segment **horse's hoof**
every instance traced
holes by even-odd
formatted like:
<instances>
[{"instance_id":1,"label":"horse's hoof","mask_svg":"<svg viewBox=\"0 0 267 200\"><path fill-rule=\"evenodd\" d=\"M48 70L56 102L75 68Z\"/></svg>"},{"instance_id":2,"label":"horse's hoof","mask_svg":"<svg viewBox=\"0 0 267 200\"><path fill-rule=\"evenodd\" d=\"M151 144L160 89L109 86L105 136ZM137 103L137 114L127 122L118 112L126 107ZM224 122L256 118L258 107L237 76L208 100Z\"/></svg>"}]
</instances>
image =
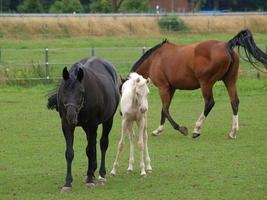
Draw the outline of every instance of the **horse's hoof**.
<instances>
[{"instance_id":1,"label":"horse's hoof","mask_svg":"<svg viewBox=\"0 0 267 200\"><path fill-rule=\"evenodd\" d=\"M140 177L145 177L147 175L145 171L140 174L142 176Z\"/></svg>"},{"instance_id":2,"label":"horse's hoof","mask_svg":"<svg viewBox=\"0 0 267 200\"><path fill-rule=\"evenodd\" d=\"M62 186L61 193L66 193L71 191L71 187L68 187L64 186L63 188Z\"/></svg>"},{"instance_id":3,"label":"horse's hoof","mask_svg":"<svg viewBox=\"0 0 267 200\"><path fill-rule=\"evenodd\" d=\"M152 169L147 169L147 173L150 174L152 173Z\"/></svg>"},{"instance_id":4,"label":"horse's hoof","mask_svg":"<svg viewBox=\"0 0 267 200\"><path fill-rule=\"evenodd\" d=\"M156 130L152 132L152 136L160 136L160 132Z\"/></svg>"},{"instance_id":5,"label":"horse's hoof","mask_svg":"<svg viewBox=\"0 0 267 200\"><path fill-rule=\"evenodd\" d=\"M200 136L200 133L193 133L192 138L194 138L194 139Z\"/></svg>"},{"instance_id":6,"label":"horse's hoof","mask_svg":"<svg viewBox=\"0 0 267 200\"><path fill-rule=\"evenodd\" d=\"M155 136L159 136L162 131L164 130L164 126L162 125L160 125L156 130L152 131L152 135Z\"/></svg>"},{"instance_id":7,"label":"horse's hoof","mask_svg":"<svg viewBox=\"0 0 267 200\"><path fill-rule=\"evenodd\" d=\"M236 136L234 136L230 134L228 135L228 139L232 139L232 140L236 139Z\"/></svg>"},{"instance_id":8,"label":"horse's hoof","mask_svg":"<svg viewBox=\"0 0 267 200\"><path fill-rule=\"evenodd\" d=\"M110 176L115 176L117 174L113 171L111 171L110 174Z\"/></svg>"},{"instance_id":9,"label":"horse's hoof","mask_svg":"<svg viewBox=\"0 0 267 200\"><path fill-rule=\"evenodd\" d=\"M133 171L133 169L132 168L128 168L127 171L128 173L132 173Z\"/></svg>"},{"instance_id":10,"label":"horse's hoof","mask_svg":"<svg viewBox=\"0 0 267 200\"><path fill-rule=\"evenodd\" d=\"M99 185L104 186L106 182L106 179L102 177L99 177L98 182Z\"/></svg>"},{"instance_id":11,"label":"horse's hoof","mask_svg":"<svg viewBox=\"0 0 267 200\"><path fill-rule=\"evenodd\" d=\"M188 129L186 127L182 126L179 128L179 131L185 136L189 135L188 134Z\"/></svg>"},{"instance_id":12,"label":"horse's hoof","mask_svg":"<svg viewBox=\"0 0 267 200\"><path fill-rule=\"evenodd\" d=\"M92 189L96 186L95 185L94 183L86 183L87 188Z\"/></svg>"}]
</instances>

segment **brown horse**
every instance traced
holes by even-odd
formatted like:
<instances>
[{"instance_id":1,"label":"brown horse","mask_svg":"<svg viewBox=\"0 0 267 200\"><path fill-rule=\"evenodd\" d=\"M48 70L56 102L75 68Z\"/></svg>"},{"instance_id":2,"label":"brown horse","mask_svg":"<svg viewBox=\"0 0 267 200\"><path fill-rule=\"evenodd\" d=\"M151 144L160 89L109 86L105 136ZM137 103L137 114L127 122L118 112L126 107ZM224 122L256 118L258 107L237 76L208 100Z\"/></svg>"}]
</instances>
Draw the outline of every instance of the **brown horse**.
<instances>
[{"instance_id":1,"label":"brown horse","mask_svg":"<svg viewBox=\"0 0 267 200\"><path fill-rule=\"evenodd\" d=\"M184 135L188 135L188 131L186 127L181 126L174 121L169 112L169 107L173 96L176 89L185 90L192 90L200 88L205 102L204 110L197 121L193 133L193 138L200 136L201 129L205 120L215 103L212 90L216 81L222 80L227 88L233 112L233 120L232 129L229 134L229 138L234 139L238 130L238 109L239 101L237 93L236 84L238 78L239 60L239 55L232 48L239 46L244 48L247 57L251 64L254 64L252 56L266 66L267 62L267 55L260 50L256 45L253 39L252 33L247 29L240 32L228 42L209 40L195 44L183 45L178 45L171 43L166 40L150 49L135 63L130 72L136 72L146 78L150 78L155 86L158 88L162 103L161 119L159 127L153 131L153 135L159 135L163 131L163 127L166 117L174 128L179 131Z\"/></svg>"}]
</instances>

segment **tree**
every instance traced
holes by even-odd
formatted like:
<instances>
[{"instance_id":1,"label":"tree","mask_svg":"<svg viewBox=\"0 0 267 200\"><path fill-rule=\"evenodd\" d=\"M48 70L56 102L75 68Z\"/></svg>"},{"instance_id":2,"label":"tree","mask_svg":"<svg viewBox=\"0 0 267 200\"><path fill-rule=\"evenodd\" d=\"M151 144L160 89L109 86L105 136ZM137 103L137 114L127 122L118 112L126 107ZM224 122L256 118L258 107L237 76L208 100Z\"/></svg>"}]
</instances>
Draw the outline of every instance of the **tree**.
<instances>
[{"instance_id":1,"label":"tree","mask_svg":"<svg viewBox=\"0 0 267 200\"><path fill-rule=\"evenodd\" d=\"M95 1L91 1L90 7L90 11L93 12L109 13L111 12L115 13L120 12L147 12L149 7L149 5L148 0L111 0L113 1L107 0L93 0Z\"/></svg>"},{"instance_id":2,"label":"tree","mask_svg":"<svg viewBox=\"0 0 267 200\"><path fill-rule=\"evenodd\" d=\"M41 13L43 12L43 8L41 3L40 0L24 0L22 4L18 6L18 11L22 13Z\"/></svg>"},{"instance_id":3,"label":"tree","mask_svg":"<svg viewBox=\"0 0 267 200\"><path fill-rule=\"evenodd\" d=\"M56 0L54 4L50 7L49 12L52 13L83 13L83 7L80 2L79 0Z\"/></svg>"},{"instance_id":4,"label":"tree","mask_svg":"<svg viewBox=\"0 0 267 200\"><path fill-rule=\"evenodd\" d=\"M42 3L44 11L45 12L47 13L48 12L50 7L54 4L55 0L42 0Z\"/></svg>"},{"instance_id":5,"label":"tree","mask_svg":"<svg viewBox=\"0 0 267 200\"><path fill-rule=\"evenodd\" d=\"M21 0L0 0L1 12L3 13L12 12L16 12L17 10L18 5L23 1Z\"/></svg>"},{"instance_id":6,"label":"tree","mask_svg":"<svg viewBox=\"0 0 267 200\"><path fill-rule=\"evenodd\" d=\"M124 12L131 12L135 13L144 12L148 12L149 8L149 4L148 0L125 0L122 4L119 10L119 11Z\"/></svg>"},{"instance_id":7,"label":"tree","mask_svg":"<svg viewBox=\"0 0 267 200\"><path fill-rule=\"evenodd\" d=\"M94 0L90 5L90 12L97 12L104 13L108 13L112 12L112 6L110 0Z\"/></svg>"},{"instance_id":8,"label":"tree","mask_svg":"<svg viewBox=\"0 0 267 200\"><path fill-rule=\"evenodd\" d=\"M117 13L121 6L124 1L125 0L112 0L112 11L113 13Z\"/></svg>"},{"instance_id":9,"label":"tree","mask_svg":"<svg viewBox=\"0 0 267 200\"><path fill-rule=\"evenodd\" d=\"M80 0L81 4L82 4L83 8L86 13L89 12L89 5L91 2L91 0Z\"/></svg>"}]
</instances>

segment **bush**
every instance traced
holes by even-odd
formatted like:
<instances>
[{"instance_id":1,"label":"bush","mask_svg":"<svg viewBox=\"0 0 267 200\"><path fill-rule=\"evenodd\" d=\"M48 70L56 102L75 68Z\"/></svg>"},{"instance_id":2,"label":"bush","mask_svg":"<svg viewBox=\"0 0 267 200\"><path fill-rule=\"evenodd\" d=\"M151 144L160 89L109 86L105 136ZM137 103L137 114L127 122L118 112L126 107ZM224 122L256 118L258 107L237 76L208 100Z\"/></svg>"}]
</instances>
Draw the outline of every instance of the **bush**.
<instances>
[{"instance_id":1,"label":"bush","mask_svg":"<svg viewBox=\"0 0 267 200\"><path fill-rule=\"evenodd\" d=\"M170 32L175 31L183 31L188 30L188 29L185 24L183 20L178 18L177 16L171 15L167 15L169 16L165 16L159 19L158 23L161 29L161 30Z\"/></svg>"},{"instance_id":2,"label":"bush","mask_svg":"<svg viewBox=\"0 0 267 200\"><path fill-rule=\"evenodd\" d=\"M100 12L98 13L108 13L112 12L112 4L110 0L95 0L94 2L93 0L91 4L90 2L89 8L90 12L96 13Z\"/></svg>"},{"instance_id":3,"label":"bush","mask_svg":"<svg viewBox=\"0 0 267 200\"><path fill-rule=\"evenodd\" d=\"M82 6L79 0L58 0L50 7L49 12L52 13L83 13L84 11Z\"/></svg>"},{"instance_id":4,"label":"bush","mask_svg":"<svg viewBox=\"0 0 267 200\"><path fill-rule=\"evenodd\" d=\"M141 12L145 13L148 12L149 8L149 4L148 0L127 0L123 2L120 9L119 10L120 12L127 13L143 13Z\"/></svg>"},{"instance_id":5,"label":"bush","mask_svg":"<svg viewBox=\"0 0 267 200\"><path fill-rule=\"evenodd\" d=\"M40 0L25 0L20 6L19 4L18 11L21 13L41 13L43 12L43 8L41 3Z\"/></svg>"}]
</instances>

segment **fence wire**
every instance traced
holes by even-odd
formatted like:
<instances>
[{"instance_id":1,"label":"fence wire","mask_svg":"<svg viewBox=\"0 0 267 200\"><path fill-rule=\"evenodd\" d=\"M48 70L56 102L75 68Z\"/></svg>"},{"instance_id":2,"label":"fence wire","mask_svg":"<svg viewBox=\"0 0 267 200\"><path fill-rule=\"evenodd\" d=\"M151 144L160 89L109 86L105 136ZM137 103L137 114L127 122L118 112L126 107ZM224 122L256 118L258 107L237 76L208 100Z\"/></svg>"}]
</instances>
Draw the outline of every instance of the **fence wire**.
<instances>
[{"instance_id":1,"label":"fence wire","mask_svg":"<svg viewBox=\"0 0 267 200\"><path fill-rule=\"evenodd\" d=\"M132 66L148 48L140 47L122 47L102 48L92 47L90 48L58 48L36 49L6 49L0 48L0 80L34 80L59 79L61 76L62 68L66 65L69 69L72 64L84 58L94 56L103 58L111 62L117 69L120 74L127 74ZM240 76L249 77L255 77L259 78L260 74L247 63L241 60ZM261 49L266 49L264 45L259 45Z\"/></svg>"}]
</instances>

